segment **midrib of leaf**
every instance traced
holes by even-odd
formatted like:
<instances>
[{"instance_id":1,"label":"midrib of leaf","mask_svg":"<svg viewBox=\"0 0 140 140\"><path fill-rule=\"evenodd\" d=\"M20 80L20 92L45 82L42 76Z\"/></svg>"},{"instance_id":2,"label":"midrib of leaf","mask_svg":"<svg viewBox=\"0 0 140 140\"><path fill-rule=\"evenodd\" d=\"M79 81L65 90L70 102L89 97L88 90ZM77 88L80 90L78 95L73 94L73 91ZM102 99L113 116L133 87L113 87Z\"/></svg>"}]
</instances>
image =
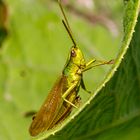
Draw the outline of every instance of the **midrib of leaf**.
<instances>
[{"instance_id":1,"label":"midrib of leaf","mask_svg":"<svg viewBox=\"0 0 140 140\"><path fill-rule=\"evenodd\" d=\"M134 30L136 23L138 15L140 2L139 0L131 0L127 2L126 2L125 6L124 17L124 37L122 43L121 48L116 59L114 64L112 68L108 74L105 79L101 84L96 90L92 97L82 106L80 107L78 111L66 120L64 122L61 126L59 126L55 129L50 132L42 134L38 137L36 138L34 138L39 140L48 138L49 136L53 134L54 136L50 137L50 139L57 139L57 136L59 135L59 137L60 139L65 137L66 135L67 134L63 134L65 130L67 133L68 129L63 130L65 129L62 128L68 124L67 128L71 126L71 124L69 123L72 119L78 115L80 116L80 112L84 110L87 105L98 95L101 96L98 94L102 93L102 89L105 85L112 77L119 66L122 60L123 59L126 52L129 47L130 41L131 41ZM137 114L136 112L136 116L134 115L127 117L130 119L127 119L126 118L116 121L118 122L113 123L102 129L101 128L99 132L98 130L98 133L105 130L110 128L121 123L123 123L128 120L133 118L134 117L135 117L140 114L139 113ZM54 134L58 131L60 131L59 134L58 135L55 135ZM73 123L74 125L74 121L77 122L74 119ZM97 133L96 129L95 132L93 133ZM106 86L104 89L105 90ZM101 89L101 92L98 91L100 91ZM76 126L76 123L75 124Z\"/></svg>"}]
</instances>

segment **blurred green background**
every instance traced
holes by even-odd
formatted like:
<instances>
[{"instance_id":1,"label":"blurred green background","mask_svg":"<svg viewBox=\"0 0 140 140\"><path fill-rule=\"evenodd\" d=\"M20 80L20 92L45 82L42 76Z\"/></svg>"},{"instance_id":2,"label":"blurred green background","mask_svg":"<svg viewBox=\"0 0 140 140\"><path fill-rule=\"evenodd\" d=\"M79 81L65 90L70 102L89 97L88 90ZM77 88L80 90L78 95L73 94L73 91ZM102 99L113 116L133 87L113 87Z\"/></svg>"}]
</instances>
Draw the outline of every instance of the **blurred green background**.
<instances>
[{"instance_id":1,"label":"blurred green background","mask_svg":"<svg viewBox=\"0 0 140 140\"><path fill-rule=\"evenodd\" d=\"M24 114L31 110L38 110L56 80L60 75L66 61L72 43L61 21L62 15L58 5L55 0L6 0L5 3L8 11L7 22L4 26L8 30L8 35L2 44L0 51L0 105L1 109L0 114L0 140L18 140L16 139L24 140L30 138L28 131L28 128L31 122L31 117L25 117ZM105 60L115 59L117 55L120 45L123 31L122 27L123 3L121 0L116 1L112 0L82 0L70 1L64 0L63 3L68 18L75 38L78 45L83 52L87 61L94 58ZM89 71L84 74L85 84L89 90L94 91L104 78L111 66L102 66L97 68L96 68ZM82 104L86 101L89 95L82 90L79 91L82 98Z\"/></svg>"}]
</instances>

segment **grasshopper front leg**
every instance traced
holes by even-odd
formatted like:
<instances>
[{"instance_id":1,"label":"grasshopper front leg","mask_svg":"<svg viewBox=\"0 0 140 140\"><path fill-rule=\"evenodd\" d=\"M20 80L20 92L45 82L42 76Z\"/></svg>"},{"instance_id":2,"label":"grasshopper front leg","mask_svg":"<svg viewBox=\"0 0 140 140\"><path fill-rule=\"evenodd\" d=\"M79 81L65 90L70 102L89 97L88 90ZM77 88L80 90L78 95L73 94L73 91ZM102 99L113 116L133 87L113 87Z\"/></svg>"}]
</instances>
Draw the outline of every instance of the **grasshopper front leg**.
<instances>
[{"instance_id":1,"label":"grasshopper front leg","mask_svg":"<svg viewBox=\"0 0 140 140\"><path fill-rule=\"evenodd\" d=\"M114 62L114 60L106 61L102 61L94 59L92 59L92 60L86 63L86 65L85 70L84 68L82 72L84 72L94 67L107 64L113 64ZM94 62L98 62L96 64L92 65Z\"/></svg>"},{"instance_id":2,"label":"grasshopper front leg","mask_svg":"<svg viewBox=\"0 0 140 140\"><path fill-rule=\"evenodd\" d=\"M94 59L90 60L90 61L86 63L86 67L85 68L82 72L84 72L94 67L107 64L113 64L113 60L107 61L101 61ZM82 76L81 82L81 86L86 92L91 93L91 91L88 91L85 86L83 79L83 78ZM93 63L97 62L96 64L92 65Z\"/></svg>"},{"instance_id":3,"label":"grasshopper front leg","mask_svg":"<svg viewBox=\"0 0 140 140\"><path fill-rule=\"evenodd\" d=\"M84 83L83 77L82 77L80 85L81 85L82 89L86 91L87 93L91 93L91 91L87 90L87 89Z\"/></svg>"}]
</instances>

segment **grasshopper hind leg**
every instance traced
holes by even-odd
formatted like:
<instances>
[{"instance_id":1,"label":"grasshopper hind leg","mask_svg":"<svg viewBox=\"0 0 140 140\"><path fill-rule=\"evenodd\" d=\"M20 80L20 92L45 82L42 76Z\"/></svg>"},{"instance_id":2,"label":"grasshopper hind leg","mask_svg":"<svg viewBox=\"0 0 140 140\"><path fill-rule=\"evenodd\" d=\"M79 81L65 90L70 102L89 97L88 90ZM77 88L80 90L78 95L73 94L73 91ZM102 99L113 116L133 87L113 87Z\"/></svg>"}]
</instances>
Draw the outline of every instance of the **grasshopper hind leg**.
<instances>
[{"instance_id":1,"label":"grasshopper hind leg","mask_svg":"<svg viewBox=\"0 0 140 140\"><path fill-rule=\"evenodd\" d=\"M72 108L73 106L69 104L70 105L64 106L63 105L59 111L59 114L58 114L49 128L50 129L51 129L55 126L60 123L68 117L72 111ZM74 105L79 107L80 105L81 97L80 96L76 96L75 100L73 102Z\"/></svg>"},{"instance_id":2,"label":"grasshopper hind leg","mask_svg":"<svg viewBox=\"0 0 140 140\"><path fill-rule=\"evenodd\" d=\"M71 93L73 89L77 86L77 82L76 82L68 88L62 96L63 100L67 103L74 107L75 108L79 108L72 102L70 101L72 100L73 101L76 97L75 96L77 95L73 94L73 96L71 96L71 99L69 99L66 98L71 94L72 95Z\"/></svg>"},{"instance_id":3,"label":"grasshopper hind leg","mask_svg":"<svg viewBox=\"0 0 140 140\"><path fill-rule=\"evenodd\" d=\"M76 105L64 98L63 98L65 102L66 102L75 108L78 108Z\"/></svg>"},{"instance_id":4,"label":"grasshopper hind leg","mask_svg":"<svg viewBox=\"0 0 140 140\"><path fill-rule=\"evenodd\" d=\"M74 102L74 103L78 108L80 106L81 102L81 97L79 96L77 96Z\"/></svg>"}]
</instances>

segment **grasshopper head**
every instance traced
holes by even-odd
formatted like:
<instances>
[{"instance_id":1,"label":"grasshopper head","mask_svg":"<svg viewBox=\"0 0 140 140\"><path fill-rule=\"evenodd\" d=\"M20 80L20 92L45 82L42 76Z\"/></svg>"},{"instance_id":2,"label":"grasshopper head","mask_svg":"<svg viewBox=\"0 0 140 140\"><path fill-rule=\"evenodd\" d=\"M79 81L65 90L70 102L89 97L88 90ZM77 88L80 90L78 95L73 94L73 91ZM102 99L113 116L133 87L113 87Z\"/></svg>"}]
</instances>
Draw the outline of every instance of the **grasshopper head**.
<instances>
[{"instance_id":1,"label":"grasshopper head","mask_svg":"<svg viewBox=\"0 0 140 140\"><path fill-rule=\"evenodd\" d=\"M82 52L81 51L78 47L73 46L70 51L70 60L73 64L78 65L76 66L83 68L81 67L85 67L86 63Z\"/></svg>"},{"instance_id":2,"label":"grasshopper head","mask_svg":"<svg viewBox=\"0 0 140 140\"><path fill-rule=\"evenodd\" d=\"M72 47L71 47L68 59L67 60L67 61L63 70L63 74L66 75L73 75L73 73L75 78L75 73L82 74L82 70L85 69L86 65L86 64L83 54L79 48L75 46L74 46Z\"/></svg>"}]
</instances>

